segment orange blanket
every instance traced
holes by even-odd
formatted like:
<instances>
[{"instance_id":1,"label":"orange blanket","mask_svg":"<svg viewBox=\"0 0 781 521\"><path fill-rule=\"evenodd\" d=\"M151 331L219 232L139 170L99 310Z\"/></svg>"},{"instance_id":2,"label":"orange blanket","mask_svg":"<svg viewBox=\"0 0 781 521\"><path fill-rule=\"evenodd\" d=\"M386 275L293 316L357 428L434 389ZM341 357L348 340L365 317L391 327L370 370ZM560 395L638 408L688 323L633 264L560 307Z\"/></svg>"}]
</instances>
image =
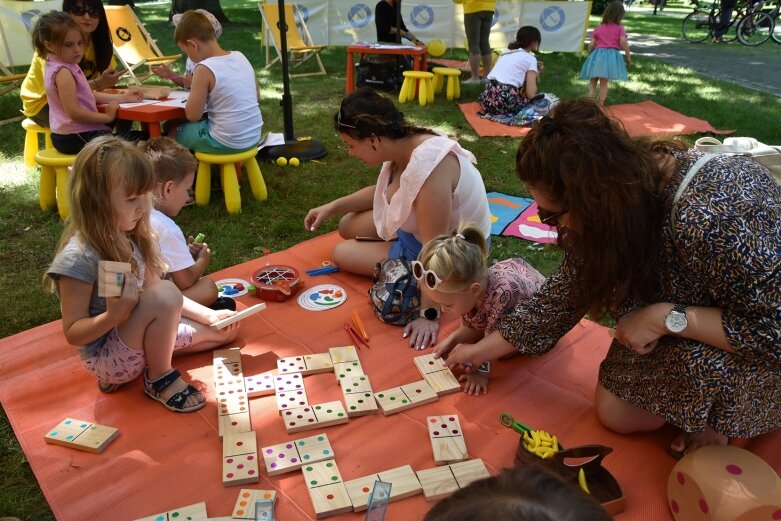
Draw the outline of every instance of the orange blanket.
<instances>
[{"instance_id":1,"label":"orange blanket","mask_svg":"<svg viewBox=\"0 0 781 521\"><path fill-rule=\"evenodd\" d=\"M80 366L74 348L66 344L58 321L0 340L0 400L57 520L129 520L206 500L209 517L229 516L241 486L224 488L221 482L221 443L217 435L217 414L212 383L212 355L208 352L175 359L174 365L208 388L209 404L198 413L174 414L143 396L141 381L135 381L111 396L99 393L94 379ZM506 410L523 423L550 431L569 446L598 442L615 448L604 463L623 486L628 508L617 520L670 520L666 504L666 478L675 461L664 452L673 433L620 436L602 429L595 416L592 399L598 365L610 341L607 329L584 320L545 357L518 358L495 363L488 396L474 397L459 393L442 396L438 401L391 416L376 415L351 419L347 424L326 428L341 473L345 481L407 464L418 470L434 467L425 416L456 413L460 418L470 456L483 458L491 474L512 465L519 438L515 432L500 425L499 415ZM275 368L276 357L327 351L328 347L349 344L342 326L357 309L369 334L371 349L358 351L363 365L376 392L420 379L411 358L422 353L410 349L401 338L401 328L384 325L372 317L367 301L368 280L341 274L305 278L305 288L332 282L345 288L349 296L343 306L324 312L304 311L294 300L269 304L266 310L245 320L236 345L241 346L245 376ZM44 433L67 416L120 428L121 434L99 455L44 443ZM217 273L215 277L249 277L266 262L288 264L304 272L329 258L337 237L331 234ZM314 512L300 471L269 478L261 468L261 482L247 487L273 489L277 492L276 519L291 521L314 519ZM288 436L277 413L274 396L251 399L252 422L259 448L318 433L312 430ZM332 372L304 377L306 390L313 405L342 398ZM430 506L421 495L391 503L387 519L418 521ZM751 441L750 448L780 470L779 436ZM349 513L332 518L353 521L364 519L364 513ZM239 298L244 306L258 302L253 296ZM450 331L457 325L451 316L444 329Z\"/></svg>"},{"instance_id":2,"label":"orange blanket","mask_svg":"<svg viewBox=\"0 0 781 521\"><path fill-rule=\"evenodd\" d=\"M707 121L688 116L682 114L650 101L645 101L639 103L607 106L606 112L621 122L628 133L633 136L669 136L700 133L729 134L735 130L717 130ZM459 104L460 109L477 134L483 137L523 137L529 132L529 127L519 127L511 126L484 119L477 115L480 108L477 102Z\"/></svg>"}]
</instances>

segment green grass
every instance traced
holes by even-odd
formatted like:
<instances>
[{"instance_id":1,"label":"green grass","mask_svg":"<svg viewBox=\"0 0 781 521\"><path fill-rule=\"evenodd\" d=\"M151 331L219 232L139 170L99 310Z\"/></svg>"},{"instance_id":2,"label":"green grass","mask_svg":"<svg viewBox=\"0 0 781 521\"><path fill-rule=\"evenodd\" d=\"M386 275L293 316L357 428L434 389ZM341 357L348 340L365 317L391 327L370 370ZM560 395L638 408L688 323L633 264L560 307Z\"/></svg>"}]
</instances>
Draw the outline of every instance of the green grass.
<instances>
[{"instance_id":1,"label":"green grass","mask_svg":"<svg viewBox=\"0 0 781 521\"><path fill-rule=\"evenodd\" d=\"M227 214L220 194L215 194L209 207L187 207L176 220L187 234L205 233L214 251L211 269L216 270L258 257L263 248L279 251L311 237L302 227L306 210L373 182L378 170L349 157L332 127L331 120L344 93L345 49L334 47L321 53L329 76L297 78L292 82L295 130L298 135L310 135L324 142L329 154L324 159L295 168L261 164L270 197L263 203L251 200L247 186L242 189L242 214ZM39 290L41 277L51 259L62 225L56 213L41 213L37 200L38 173L21 162L23 132L18 123L0 127L0 160L3 164L0 180L0 266L0 308L7 310L0 322L0 338L60 318L58 299ZM766 121L781 121L781 102L776 98L698 76L689 69L674 67L637 57L627 83L610 85L609 104L636 102L651 99L674 110L710 121L716 128L737 128L736 135L749 135L770 143L778 140ZM518 141L505 138L478 138L462 116L456 103L440 99L424 109L411 102L402 107L407 118L453 136L476 155L487 189L520 195L527 193L514 174L514 156ZM258 70L265 130L282 131L280 101L282 88L280 65L263 71L259 37L260 17L256 3L242 0L223 0L222 4L232 23L224 28L223 47L243 51ZM14 515L24 519L48 519L52 517L4 415L0 419L0 515ZM559 52L544 56L546 70L540 87L563 98L585 95L587 85L576 78L584 57ZM494 237L492 255L497 258L523 256L548 275L560 261L560 253L550 249L538 250L525 241ZM178 52L172 41L172 29L167 23L168 2L138 5L139 15L166 53ZM626 21L630 31L679 36L680 17L635 14L630 11ZM21 106L18 95L13 92L0 97L0 119L15 116ZM479 87L463 86L462 100L476 100ZM464 50L453 50L445 57L465 59ZM337 221L326 222L325 231L334 230ZM738 45L731 52L743 52Z\"/></svg>"}]
</instances>

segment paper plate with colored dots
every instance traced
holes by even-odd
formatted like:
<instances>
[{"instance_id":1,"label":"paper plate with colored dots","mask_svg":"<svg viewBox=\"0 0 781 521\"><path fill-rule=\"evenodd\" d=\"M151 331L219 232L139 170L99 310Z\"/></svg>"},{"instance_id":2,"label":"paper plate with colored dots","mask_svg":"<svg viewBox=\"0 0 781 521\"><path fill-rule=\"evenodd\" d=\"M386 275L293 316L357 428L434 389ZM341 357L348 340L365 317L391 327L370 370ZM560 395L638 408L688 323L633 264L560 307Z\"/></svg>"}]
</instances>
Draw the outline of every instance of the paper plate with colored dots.
<instances>
[{"instance_id":1,"label":"paper plate with colored dots","mask_svg":"<svg viewBox=\"0 0 781 521\"><path fill-rule=\"evenodd\" d=\"M247 294L249 290L250 282L242 279L230 278L228 279L223 279L216 282L218 293L218 297L227 297L236 298Z\"/></svg>"},{"instance_id":2,"label":"paper plate with colored dots","mask_svg":"<svg viewBox=\"0 0 781 521\"><path fill-rule=\"evenodd\" d=\"M345 290L337 285L326 284L313 287L300 294L298 298L298 304L303 308L307 310L318 311L322 311L335 308L342 304L347 299L347 294Z\"/></svg>"}]
</instances>

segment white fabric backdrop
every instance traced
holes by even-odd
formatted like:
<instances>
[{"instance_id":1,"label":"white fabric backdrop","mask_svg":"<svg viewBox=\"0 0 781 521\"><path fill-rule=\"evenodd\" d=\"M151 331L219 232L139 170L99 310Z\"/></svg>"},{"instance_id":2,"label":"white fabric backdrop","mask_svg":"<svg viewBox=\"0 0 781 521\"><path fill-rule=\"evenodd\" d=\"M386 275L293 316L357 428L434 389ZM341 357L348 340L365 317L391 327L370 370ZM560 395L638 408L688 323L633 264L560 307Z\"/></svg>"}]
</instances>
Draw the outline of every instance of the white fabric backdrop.
<instances>
[{"instance_id":1,"label":"white fabric backdrop","mask_svg":"<svg viewBox=\"0 0 781 521\"><path fill-rule=\"evenodd\" d=\"M505 48L509 42L513 41L518 28L524 25L533 25L539 28L542 34L542 50L579 52L582 48L592 2L574 1L547 1L498 0L490 40L493 48ZM320 0L297 0L296 4L301 11L312 38L316 43L328 45L348 45L358 41L377 41L374 17L375 0L334 0L327 2ZM425 42L435 39L442 39L448 47L455 46L461 48L465 46L462 5L456 4L451 0L403 0L402 5L402 17L408 29Z\"/></svg>"}]
</instances>

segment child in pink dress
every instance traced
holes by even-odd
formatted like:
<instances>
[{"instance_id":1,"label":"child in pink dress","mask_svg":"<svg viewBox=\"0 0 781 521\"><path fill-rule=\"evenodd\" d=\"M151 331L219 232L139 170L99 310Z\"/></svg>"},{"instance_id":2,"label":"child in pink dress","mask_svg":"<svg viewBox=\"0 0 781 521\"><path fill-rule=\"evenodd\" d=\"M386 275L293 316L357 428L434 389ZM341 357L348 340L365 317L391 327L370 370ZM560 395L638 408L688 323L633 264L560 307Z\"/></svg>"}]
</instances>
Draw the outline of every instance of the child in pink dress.
<instances>
[{"instance_id":1,"label":"child in pink dress","mask_svg":"<svg viewBox=\"0 0 781 521\"><path fill-rule=\"evenodd\" d=\"M589 86L588 97L594 99L597 81L600 87L599 104L603 106L607 93L609 80L624 81L628 79L627 67L631 67L630 51L625 29L620 23L625 13L622 1L616 0L608 5L604 12L602 22L594 31L589 46L589 55L584 63L579 78L589 80ZM624 57L619 53L622 49L624 53Z\"/></svg>"},{"instance_id":2,"label":"child in pink dress","mask_svg":"<svg viewBox=\"0 0 781 521\"><path fill-rule=\"evenodd\" d=\"M412 270L421 290L445 312L462 314L462 325L434 348L435 356L449 352L452 347L460 343L473 343L497 329L500 318L522 300L530 298L544 284L545 278L522 259L509 259L487 266L487 247L486 240L480 229L470 224L462 224L456 234L437 237L424 246ZM465 383L464 392L477 396L487 392L490 362L485 362L475 372L461 375L459 379Z\"/></svg>"}]
</instances>

